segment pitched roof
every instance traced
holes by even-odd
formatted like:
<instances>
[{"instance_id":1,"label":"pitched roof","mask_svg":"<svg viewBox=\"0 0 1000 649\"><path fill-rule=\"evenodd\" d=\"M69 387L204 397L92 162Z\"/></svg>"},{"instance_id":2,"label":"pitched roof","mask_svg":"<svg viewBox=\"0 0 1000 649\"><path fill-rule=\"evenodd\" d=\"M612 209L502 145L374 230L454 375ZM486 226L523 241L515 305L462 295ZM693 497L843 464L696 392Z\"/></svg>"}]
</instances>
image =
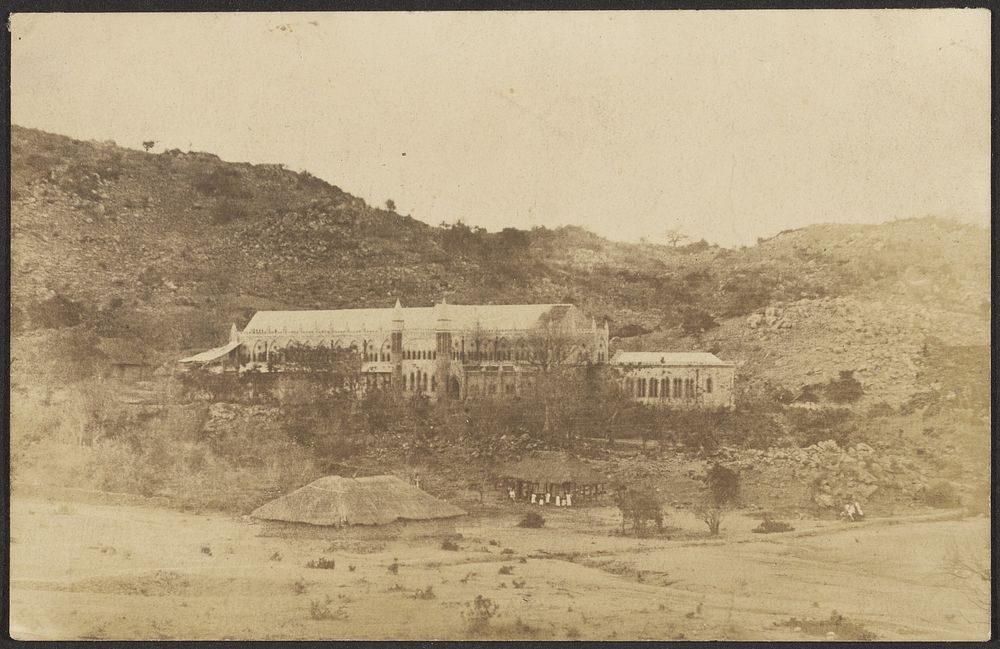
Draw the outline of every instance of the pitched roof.
<instances>
[{"instance_id":1,"label":"pitched roof","mask_svg":"<svg viewBox=\"0 0 1000 649\"><path fill-rule=\"evenodd\" d=\"M300 333L335 331L390 331L395 319L402 319L405 329L435 329L440 320L447 320L453 328L476 328L506 330L522 330L542 326L548 321L561 322L575 307L568 304L490 305L465 305L439 304L433 307L413 307L325 310L258 311L243 330L248 333Z\"/></svg>"},{"instance_id":2,"label":"pitched roof","mask_svg":"<svg viewBox=\"0 0 1000 649\"><path fill-rule=\"evenodd\" d=\"M507 466L501 469L500 473L502 477L514 478L528 482L546 483L544 482L559 483L596 484L606 482L608 478L597 471L584 461L571 456L567 453L555 451L538 451L516 463Z\"/></svg>"},{"instance_id":3,"label":"pitched roof","mask_svg":"<svg viewBox=\"0 0 1000 649\"><path fill-rule=\"evenodd\" d=\"M231 341L225 345L181 359L179 362L184 363L206 363L223 357L239 345L239 341Z\"/></svg>"},{"instance_id":4,"label":"pitched roof","mask_svg":"<svg viewBox=\"0 0 1000 649\"><path fill-rule=\"evenodd\" d=\"M350 478L335 476L324 477L264 505L253 511L251 516L260 519L330 526L351 525L383 525L399 520L422 520L446 518L464 515L465 511L425 492L393 475L371 476L373 477Z\"/></svg>"},{"instance_id":5,"label":"pitched roof","mask_svg":"<svg viewBox=\"0 0 1000 649\"><path fill-rule=\"evenodd\" d=\"M634 352L618 351L611 359L611 363L617 365L641 365L664 366L734 366L731 362L723 361L711 353L699 352L670 353L666 352Z\"/></svg>"}]
</instances>

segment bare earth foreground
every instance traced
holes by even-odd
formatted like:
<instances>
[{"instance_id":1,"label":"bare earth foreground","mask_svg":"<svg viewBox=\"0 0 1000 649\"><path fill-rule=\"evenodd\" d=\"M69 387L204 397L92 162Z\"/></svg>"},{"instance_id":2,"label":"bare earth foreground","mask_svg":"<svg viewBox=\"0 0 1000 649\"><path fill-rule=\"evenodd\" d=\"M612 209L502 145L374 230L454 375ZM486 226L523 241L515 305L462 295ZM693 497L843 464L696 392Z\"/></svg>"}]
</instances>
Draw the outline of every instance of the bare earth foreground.
<instances>
[{"instance_id":1,"label":"bare earth foreground","mask_svg":"<svg viewBox=\"0 0 1000 649\"><path fill-rule=\"evenodd\" d=\"M458 551L441 549L440 540L421 543L301 540L260 537L258 524L222 515L191 515L151 506L96 504L17 496L11 511L11 634L20 639L104 638L109 639L453 639L470 637L469 604L480 594L498 605L481 636L502 638L827 640L828 629L808 622L829 619L834 610L848 622L837 639L849 639L846 630L861 628L882 640L982 640L988 636L989 614L976 601L974 584L954 579L944 567L949 550L989 553L989 520L944 513L850 524L836 521L793 521L796 531L762 536L749 531L759 521L733 514L724 522L723 539L707 539L699 522L686 512L671 512L668 523L678 529L669 538L637 539L614 536L618 512L610 508L547 511L544 529L518 529L513 509L463 521ZM304 564L321 556L336 561L333 569L309 569Z\"/></svg>"}]
</instances>

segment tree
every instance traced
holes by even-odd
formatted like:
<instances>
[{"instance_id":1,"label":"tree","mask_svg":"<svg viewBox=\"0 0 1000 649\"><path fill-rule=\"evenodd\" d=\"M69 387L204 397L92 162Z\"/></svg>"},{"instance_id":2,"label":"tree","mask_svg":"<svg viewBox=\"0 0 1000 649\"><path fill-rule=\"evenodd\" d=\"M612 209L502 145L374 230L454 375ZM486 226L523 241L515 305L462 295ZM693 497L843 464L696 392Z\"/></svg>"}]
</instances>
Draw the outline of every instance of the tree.
<instances>
[{"instance_id":1,"label":"tree","mask_svg":"<svg viewBox=\"0 0 1000 649\"><path fill-rule=\"evenodd\" d=\"M396 209L396 205L393 199L387 199L385 203L386 209L394 212Z\"/></svg>"},{"instance_id":2,"label":"tree","mask_svg":"<svg viewBox=\"0 0 1000 649\"><path fill-rule=\"evenodd\" d=\"M705 522L712 536L718 536L720 532L721 523L724 518L725 513L721 507L710 505L703 505L696 510L697 515Z\"/></svg>"},{"instance_id":3,"label":"tree","mask_svg":"<svg viewBox=\"0 0 1000 649\"><path fill-rule=\"evenodd\" d=\"M716 536L720 533L721 523L724 518L727 508L732 506L736 501L739 491L739 477L737 473L716 463L711 468L705 476L705 483L707 492L704 496L702 502L696 509L696 513L707 526L711 535Z\"/></svg>"},{"instance_id":4,"label":"tree","mask_svg":"<svg viewBox=\"0 0 1000 649\"><path fill-rule=\"evenodd\" d=\"M157 141L151 140L147 140L149 141L144 141L143 140L142 145L145 151L149 151L155 146L156 142Z\"/></svg>"},{"instance_id":5,"label":"tree","mask_svg":"<svg viewBox=\"0 0 1000 649\"><path fill-rule=\"evenodd\" d=\"M992 582L989 555L977 547L967 546L963 547L956 544L949 549L942 563L942 570L969 599L976 607L984 611L990 611L990 586Z\"/></svg>"},{"instance_id":6,"label":"tree","mask_svg":"<svg viewBox=\"0 0 1000 649\"><path fill-rule=\"evenodd\" d=\"M672 228L665 231L664 237L671 246L676 248L680 242L688 239L688 236L677 229Z\"/></svg>"},{"instance_id":7,"label":"tree","mask_svg":"<svg viewBox=\"0 0 1000 649\"><path fill-rule=\"evenodd\" d=\"M531 398L539 400L543 416L542 433L568 445L574 434L574 421L572 415L576 407L587 401L589 392L598 388L600 378L588 372L589 359L583 357L584 344L591 335L589 327L579 333L574 333L565 321L546 321L536 330L518 341L524 350L524 356L519 362L528 368Z\"/></svg>"},{"instance_id":8,"label":"tree","mask_svg":"<svg viewBox=\"0 0 1000 649\"><path fill-rule=\"evenodd\" d=\"M684 312L681 322L681 330L686 334L696 334L708 331L719 326L718 323L710 313L699 309L689 309Z\"/></svg>"},{"instance_id":9,"label":"tree","mask_svg":"<svg viewBox=\"0 0 1000 649\"><path fill-rule=\"evenodd\" d=\"M654 492L647 490L642 490L634 488L628 488L618 492L616 496L616 503L622 515L622 529L624 533L627 520L631 522L633 532L638 536L644 536L650 522L655 523L657 529L662 528L663 520L662 504Z\"/></svg>"},{"instance_id":10,"label":"tree","mask_svg":"<svg viewBox=\"0 0 1000 649\"><path fill-rule=\"evenodd\" d=\"M706 476L705 481L710 493L712 504L719 506L730 505L736 502L739 492L739 475L732 470L716 463L711 467Z\"/></svg>"}]
</instances>

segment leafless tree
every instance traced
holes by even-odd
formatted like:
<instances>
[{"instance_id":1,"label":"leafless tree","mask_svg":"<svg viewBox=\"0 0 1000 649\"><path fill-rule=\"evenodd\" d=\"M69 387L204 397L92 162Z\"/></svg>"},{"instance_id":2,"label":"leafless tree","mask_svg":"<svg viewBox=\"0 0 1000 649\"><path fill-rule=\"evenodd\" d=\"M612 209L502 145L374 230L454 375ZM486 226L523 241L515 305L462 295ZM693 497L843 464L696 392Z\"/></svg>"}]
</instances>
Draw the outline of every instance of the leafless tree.
<instances>
[{"instance_id":1,"label":"leafless tree","mask_svg":"<svg viewBox=\"0 0 1000 649\"><path fill-rule=\"evenodd\" d=\"M950 577L976 607L985 611L990 611L991 568L988 549L985 545L980 551L970 548L963 548L956 545L949 550L944 559L942 566L943 572Z\"/></svg>"},{"instance_id":2,"label":"leafless tree","mask_svg":"<svg viewBox=\"0 0 1000 649\"><path fill-rule=\"evenodd\" d=\"M584 398L584 372L589 361L585 351L586 337L591 335L589 331L575 333L564 321L553 322L549 321L542 327L521 339L527 351L527 358L521 361L530 368L532 379L532 390L542 403L544 416L543 433L553 433L553 419L560 419L562 407ZM573 434L570 426L564 431L568 440Z\"/></svg>"},{"instance_id":3,"label":"leafless tree","mask_svg":"<svg viewBox=\"0 0 1000 649\"><path fill-rule=\"evenodd\" d=\"M665 231L664 237L672 247L676 247L679 243L688 239L688 236L677 229L672 228Z\"/></svg>"},{"instance_id":4,"label":"leafless tree","mask_svg":"<svg viewBox=\"0 0 1000 649\"><path fill-rule=\"evenodd\" d=\"M721 524L725 516L725 512L722 507L714 504L705 504L696 510L696 513L699 517L707 526L712 536L718 536L720 532Z\"/></svg>"}]
</instances>

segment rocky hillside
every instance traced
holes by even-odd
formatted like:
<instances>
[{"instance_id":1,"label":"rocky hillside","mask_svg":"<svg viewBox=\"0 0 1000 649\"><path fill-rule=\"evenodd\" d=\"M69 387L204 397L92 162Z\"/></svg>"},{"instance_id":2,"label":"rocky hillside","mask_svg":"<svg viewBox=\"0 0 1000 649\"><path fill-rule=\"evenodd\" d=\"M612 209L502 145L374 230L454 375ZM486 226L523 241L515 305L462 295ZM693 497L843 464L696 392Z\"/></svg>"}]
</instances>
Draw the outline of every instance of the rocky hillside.
<instances>
[{"instance_id":1,"label":"rocky hillside","mask_svg":"<svg viewBox=\"0 0 1000 649\"><path fill-rule=\"evenodd\" d=\"M701 242L678 247L610 242L579 228L485 231L460 224L435 227L369 204L318 178L276 166L225 162L208 153L171 151L152 153L14 127L12 135L12 326L16 358L57 344L77 361L109 339L142 344L158 362L167 362L181 351L219 343L232 321L242 326L255 309L391 305L397 295L409 305L427 305L445 295L454 302L569 301L610 322L618 347L713 350L742 364L747 377L796 390L852 369L874 400L899 401L933 383L921 371L919 355L928 337L947 345L988 346L989 240L986 230L932 217L873 226L824 225L783 233L749 248L730 250Z\"/></svg>"}]
</instances>

